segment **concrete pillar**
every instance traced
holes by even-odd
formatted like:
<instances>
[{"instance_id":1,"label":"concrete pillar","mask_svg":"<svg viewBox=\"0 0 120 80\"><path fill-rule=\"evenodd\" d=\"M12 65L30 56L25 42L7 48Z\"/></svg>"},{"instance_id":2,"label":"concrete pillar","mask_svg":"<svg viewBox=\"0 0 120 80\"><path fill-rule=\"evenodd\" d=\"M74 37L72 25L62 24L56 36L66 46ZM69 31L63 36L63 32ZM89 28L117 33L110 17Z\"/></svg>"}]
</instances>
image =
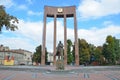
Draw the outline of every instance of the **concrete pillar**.
<instances>
[{"instance_id":1,"label":"concrete pillar","mask_svg":"<svg viewBox=\"0 0 120 80\"><path fill-rule=\"evenodd\" d=\"M45 52L46 40L46 19L47 17L44 13L44 25L43 30L43 34L42 38L43 36L42 40L43 38L42 43L42 52L41 61L41 65L45 65Z\"/></svg>"},{"instance_id":2,"label":"concrete pillar","mask_svg":"<svg viewBox=\"0 0 120 80\"><path fill-rule=\"evenodd\" d=\"M75 10L74 17L74 30L75 42L75 63L78 67L79 63L79 56L78 45L78 41L77 28L77 23L76 16L76 12Z\"/></svg>"},{"instance_id":3,"label":"concrete pillar","mask_svg":"<svg viewBox=\"0 0 120 80\"><path fill-rule=\"evenodd\" d=\"M54 45L53 49L54 51L53 50L54 58L54 65L56 65L56 31L57 33L56 26L56 13L54 16L54 42L53 46Z\"/></svg>"},{"instance_id":4,"label":"concrete pillar","mask_svg":"<svg viewBox=\"0 0 120 80\"><path fill-rule=\"evenodd\" d=\"M67 65L67 35L66 22L66 13L64 16L64 65Z\"/></svg>"}]
</instances>

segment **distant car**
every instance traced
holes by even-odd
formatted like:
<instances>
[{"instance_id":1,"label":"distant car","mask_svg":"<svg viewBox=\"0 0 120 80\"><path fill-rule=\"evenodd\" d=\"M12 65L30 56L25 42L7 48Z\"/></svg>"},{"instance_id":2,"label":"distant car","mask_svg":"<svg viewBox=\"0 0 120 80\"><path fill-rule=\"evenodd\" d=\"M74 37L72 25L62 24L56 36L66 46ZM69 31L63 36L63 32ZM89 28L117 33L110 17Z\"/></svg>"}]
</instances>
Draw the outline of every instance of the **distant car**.
<instances>
[{"instance_id":1,"label":"distant car","mask_svg":"<svg viewBox=\"0 0 120 80\"><path fill-rule=\"evenodd\" d=\"M18 65L25 65L25 63L21 63Z\"/></svg>"}]
</instances>

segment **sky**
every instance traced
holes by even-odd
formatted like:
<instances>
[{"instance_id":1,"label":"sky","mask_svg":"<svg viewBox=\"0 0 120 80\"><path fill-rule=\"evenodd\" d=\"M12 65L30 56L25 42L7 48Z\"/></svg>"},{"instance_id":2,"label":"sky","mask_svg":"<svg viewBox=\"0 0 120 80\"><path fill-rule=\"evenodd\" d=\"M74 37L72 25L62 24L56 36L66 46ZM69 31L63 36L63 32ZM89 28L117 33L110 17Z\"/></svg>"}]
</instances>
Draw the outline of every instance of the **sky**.
<instances>
[{"instance_id":1,"label":"sky","mask_svg":"<svg viewBox=\"0 0 120 80\"><path fill-rule=\"evenodd\" d=\"M19 24L17 24L19 29L13 32L14 31L8 31L4 28L3 27L2 32L0 35L0 44L2 44L5 46L9 46L10 49L24 49L29 51L34 52L36 47L42 44L42 40L43 26L44 6L59 6L57 7L66 6L76 6L77 21L78 33L78 38L83 39L85 39L88 43L93 44L96 46L102 46L105 42L106 37L109 35L111 35L117 38L118 39L120 39L120 8L119 3L120 5L120 0L0 0L0 5L4 5L5 7L6 12L18 18L19 20ZM53 21L55 19L51 18L47 18L47 22L46 45L48 51L51 52L53 51L53 26L54 28ZM64 26L63 19L61 18L57 18L57 45L59 41L64 41ZM74 41L74 19L72 18L67 18L67 39L71 39L73 43Z\"/></svg>"}]
</instances>

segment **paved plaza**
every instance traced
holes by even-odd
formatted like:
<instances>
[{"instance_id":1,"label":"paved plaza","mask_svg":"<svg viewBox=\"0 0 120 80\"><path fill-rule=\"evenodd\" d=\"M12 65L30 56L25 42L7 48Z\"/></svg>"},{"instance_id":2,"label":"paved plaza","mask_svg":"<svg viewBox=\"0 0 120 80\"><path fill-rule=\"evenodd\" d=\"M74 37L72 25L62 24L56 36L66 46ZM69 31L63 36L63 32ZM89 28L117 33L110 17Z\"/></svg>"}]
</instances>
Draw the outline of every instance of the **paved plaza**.
<instances>
[{"instance_id":1,"label":"paved plaza","mask_svg":"<svg viewBox=\"0 0 120 80\"><path fill-rule=\"evenodd\" d=\"M43 67L37 66L36 67L32 66L13 66L15 67L11 66L0 66L0 80L120 80L120 66L101 66L91 67L93 66L85 67L78 67L68 66L67 65L66 70L62 71L53 70L55 69L55 67L47 66Z\"/></svg>"}]
</instances>

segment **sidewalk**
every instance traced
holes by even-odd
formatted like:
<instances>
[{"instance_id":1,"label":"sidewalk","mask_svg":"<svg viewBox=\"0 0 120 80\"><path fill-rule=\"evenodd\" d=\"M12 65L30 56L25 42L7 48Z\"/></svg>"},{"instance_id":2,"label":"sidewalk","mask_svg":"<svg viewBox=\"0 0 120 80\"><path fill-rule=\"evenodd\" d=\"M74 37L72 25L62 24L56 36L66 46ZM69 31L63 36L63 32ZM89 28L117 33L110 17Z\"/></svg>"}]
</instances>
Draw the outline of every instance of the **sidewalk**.
<instances>
[{"instance_id":1,"label":"sidewalk","mask_svg":"<svg viewBox=\"0 0 120 80\"><path fill-rule=\"evenodd\" d=\"M38 72L39 73L33 72L18 71L16 71L1 70L0 71L0 80L120 80L120 71L101 71L93 73L80 73L72 75L57 75L55 74L51 75L46 73L42 73Z\"/></svg>"}]
</instances>

